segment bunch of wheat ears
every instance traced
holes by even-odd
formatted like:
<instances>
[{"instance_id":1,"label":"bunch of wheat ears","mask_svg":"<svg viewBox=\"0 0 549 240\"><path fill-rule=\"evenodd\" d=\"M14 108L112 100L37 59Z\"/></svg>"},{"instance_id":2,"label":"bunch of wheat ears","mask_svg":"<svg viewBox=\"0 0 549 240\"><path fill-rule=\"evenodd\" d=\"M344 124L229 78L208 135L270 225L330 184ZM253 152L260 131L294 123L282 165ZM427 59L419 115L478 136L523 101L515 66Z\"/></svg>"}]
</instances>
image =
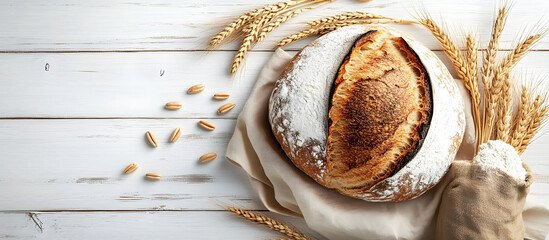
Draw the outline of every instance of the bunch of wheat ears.
<instances>
[{"instance_id":1,"label":"bunch of wheat ears","mask_svg":"<svg viewBox=\"0 0 549 240\"><path fill-rule=\"evenodd\" d=\"M261 8L255 9L240 16L211 38L208 46L212 49L220 45L230 37L242 38L241 45L235 56L231 65L230 72L235 73L244 60L248 52L254 44L263 41L268 34L283 23L307 10L313 9L336 0L287 0L278 3L267 5ZM346 12L346 13L324 18L314 21L308 22L309 27L301 32L291 35L278 42L277 46L281 47L313 35L321 35L337 29L341 27L356 24L374 24L397 23L410 23L414 21L403 20L390 18L374 14L362 12Z\"/></svg>"},{"instance_id":2,"label":"bunch of wheat ears","mask_svg":"<svg viewBox=\"0 0 549 240\"><path fill-rule=\"evenodd\" d=\"M447 56L448 56L471 97L471 110L475 127L477 146L477 152L479 146L489 140L498 139L510 144L521 154L525 151L535 135L539 131L542 124L546 121L549 109L546 103L546 93L534 88L531 84L524 83L520 87L511 75L514 66L549 32L547 27L534 28L531 34L525 35L515 47L505 55L501 61L496 61L499 40L505 25L510 8L506 2L498 11L493 24L491 37L479 71L478 66L478 38L473 34L467 34L465 53L464 55L457 45L449 36L443 28L438 25L425 13L420 14L418 22L428 29L441 44ZM513 112L514 101L518 101L518 109ZM519 97L513 97L514 93L520 91L520 100L515 100ZM479 84L481 79L483 90L482 96ZM514 88L521 88L515 92Z\"/></svg>"},{"instance_id":3,"label":"bunch of wheat ears","mask_svg":"<svg viewBox=\"0 0 549 240\"><path fill-rule=\"evenodd\" d=\"M493 24L492 33L480 69L478 68L479 48L479 38L474 34L467 34L464 53L450 37L444 28L440 26L426 13L419 14L418 22L391 18L366 12L348 12L308 22L306 29L286 37L278 42L276 46L281 47L314 35L322 35L342 27L356 24L419 23L428 29L441 44L471 97L471 111L474 123L478 149L481 144L493 139L500 139L513 146L521 155L548 118L549 108L546 102L546 93L534 88L533 84L523 83L520 87L511 75L514 66L549 32L548 27L537 27L532 34L528 34L510 51L506 53L502 60L496 61L499 41L507 19L510 8L508 4L504 4L499 8ZM211 48L216 47L233 34L244 38L231 66L230 73L235 73L253 44L264 40L267 34L291 18L307 10L315 8L336 0L291 0L277 3L253 10L239 17L211 39L209 44ZM255 212L232 207L229 211L256 223L263 224L294 239L303 240L310 239L302 233L285 224ZM518 105L516 111L512 110L514 105ZM516 92L520 92L520 96L513 96ZM481 95L481 85L484 89Z\"/></svg>"}]
</instances>

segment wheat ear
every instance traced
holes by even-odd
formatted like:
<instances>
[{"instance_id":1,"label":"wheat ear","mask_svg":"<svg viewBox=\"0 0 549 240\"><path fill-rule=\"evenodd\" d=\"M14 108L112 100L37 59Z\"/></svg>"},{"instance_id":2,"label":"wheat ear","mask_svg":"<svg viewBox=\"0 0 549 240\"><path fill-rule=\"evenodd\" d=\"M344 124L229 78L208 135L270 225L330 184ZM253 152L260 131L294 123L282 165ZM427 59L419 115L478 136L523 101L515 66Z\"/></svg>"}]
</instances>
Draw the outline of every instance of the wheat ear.
<instances>
[{"instance_id":1,"label":"wheat ear","mask_svg":"<svg viewBox=\"0 0 549 240\"><path fill-rule=\"evenodd\" d=\"M479 102L480 96L478 88L478 81L475 73L469 72L469 68L476 68L476 62L474 63L472 57L475 57L477 54L475 49L477 44L475 39L472 37L468 38L471 40L471 46L467 48L470 50L471 64L467 64L464 59L465 59L462 55L460 50L457 46L442 29L432 20L428 17L423 17L425 18L419 19L419 23L426 27L440 43L445 51L446 55L448 56L457 72L459 78L463 80L465 86L472 98L473 102Z\"/></svg>"},{"instance_id":2,"label":"wheat ear","mask_svg":"<svg viewBox=\"0 0 549 240\"><path fill-rule=\"evenodd\" d=\"M392 18L386 17L384 16L371 13L355 11L356 12L348 12L341 14L323 18L316 20L308 22L307 24L311 26L315 26L334 22L339 21L353 19L394 19Z\"/></svg>"},{"instance_id":3,"label":"wheat ear","mask_svg":"<svg viewBox=\"0 0 549 240\"><path fill-rule=\"evenodd\" d=\"M223 30L212 37L212 38L209 43L210 48L213 48L219 45L230 35L239 28L243 26L251 17L249 14L245 14L243 15L242 15L223 29Z\"/></svg>"},{"instance_id":4,"label":"wheat ear","mask_svg":"<svg viewBox=\"0 0 549 240\"><path fill-rule=\"evenodd\" d=\"M210 48L214 48L220 44L229 36L237 30L243 26L258 15L259 15L265 12L269 12L276 8L280 7L281 5L285 5L289 3L289 1L267 5L261 8L255 9L244 14L240 16L232 22L221 31L212 37L209 43Z\"/></svg>"},{"instance_id":5,"label":"wheat ear","mask_svg":"<svg viewBox=\"0 0 549 240\"><path fill-rule=\"evenodd\" d=\"M418 22L431 31L433 35L440 43L445 51L445 52L450 59L453 65L457 72L460 79L466 79L467 75L467 69L466 64L460 50L457 46L441 28L432 20L428 16L419 20Z\"/></svg>"},{"instance_id":6,"label":"wheat ear","mask_svg":"<svg viewBox=\"0 0 549 240\"><path fill-rule=\"evenodd\" d=\"M494 89L496 86L500 88L493 92L497 92L498 99L496 103L497 105L496 109L497 109L496 135L498 139L508 142L509 136L511 116L511 90L510 73L515 64L527 53L528 53L533 46L542 38L544 34L535 34L528 37L522 42L517 45L514 50L505 57L496 70L495 75L494 82L499 83L491 88Z\"/></svg>"},{"instance_id":7,"label":"wheat ear","mask_svg":"<svg viewBox=\"0 0 549 240\"><path fill-rule=\"evenodd\" d=\"M496 74L496 81L500 81L502 82L501 88L501 93L498 98L496 114L496 139L499 139L505 142L510 143L510 134L512 114L511 109L512 100L511 98L512 90L509 71L505 73L500 73ZM502 78L501 80L498 78Z\"/></svg>"},{"instance_id":8,"label":"wheat ear","mask_svg":"<svg viewBox=\"0 0 549 240\"><path fill-rule=\"evenodd\" d=\"M312 26L307 29L303 30L299 32L288 36L278 42L277 45L279 47L285 46L289 44L303 39L316 34L323 35L327 33L340 28L346 26L361 24L379 24L396 23L407 24L416 23L415 21L396 19L364 19L360 20L343 20L317 25Z\"/></svg>"},{"instance_id":9,"label":"wheat ear","mask_svg":"<svg viewBox=\"0 0 549 240\"><path fill-rule=\"evenodd\" d=\"M522 86L519 106L514 121L515 125L512 131L510 143L518 152L522 142L527 132L532 116L533 109L531 92L524 86Z\"/></svg>"},{"instance_id":10,"label":"wheat ear","mask_svg":"<svg viewBox=\"0 0 549 240\"><path fill-rule=\"evenodd\" d=\"M521 154L525 151L527 147L532 141L535 135L539 130L541 126L546 120L549 109L545 102L545 98L538 95L534 101L532 109L532 117L525 135L520 145L518 152Z\"/></svg>"},{"instance_id":11,"label":"wheat ear","mask_svg":"<svg viewBox=\"0 0 549 240\"><path fill-rule=\"evenodd\" d=\"M466 38L466 49L467 69L465 82L468 87L471 97L471 108L475 129L476 134L478 137L478 133L481 119L480 118L480 92L478 84L478 41L476 37L470 34Z\"/></svg>"},{"instance_id":12,"label":"wheat ear","mask_svg":"<svg viewBox=\"0 0 549 240\"><path fill-rule=\"evenodd\" d=\"M241 45L234 58L230 69L230 73L235 73L238 69L242 62L246 56L248 51L250 50L252 45L257 38L259 33L259 29L261 29L264 24L269 21L278 14L278 12L285 8L284 6L279 6L279 7L264 15L255 19L253 23L249 25L250 30L246 31L247 34L242 41Z\"/></svg>"},{"instance_id":13,"label":"wheat ear","mask_svg":"<svg viewBox=\"0 0 549 240\"><path fill-rule=\"evenodd\" d=\"M507 6L503 6L503 7L499 9L498 14L493 24L491 36L481 70L482 74L482 79L485 86L489 86L489 80L493 77L494 71L495 61L500 38L503 30L505 26L507 18L509 12L509 8Z\"/></svg>"},{"instance_id":14,"label":"wheat ear","mask_svg":"<svg viewBox=\"0 0 549 240\"><path fill-rule=\"evenodd\" d=\"M332 1L327 1L323 0L321 1L314 1L317 2L322 2L322 3L309 7L296 10L293 10L283 14L274 21L269 23L269 24L262 28L258 36L257 41L258 42L262 41L267 35L269 33L279 26L287 21L293 17L298 15L307 10L310 10L321 6L330 2Z\"/></svg>"},{"instance_id":15,"label":"wheat ear","mask_svg":"<svg viewBox=\"0 0 549 240\"><path fill-rule=\"evenodd\" d=\"M271 229L286 235L296 240L311 240L306 235L295 229L285 224L263 215L252 211L244 210L234 207L230 207L228 211L249 220L257 223L266 225Z\"/></svg>"},{"instance_id":16,"label":"wheat ear","mask_svg":"<svg viewBox=\"0 0 549 240\"><path fill-rule=\"evenodd\" d=\"M276 46L279 47L285 46L289 44L300 40L308 37L312 35L317 34L320 30L320 28L308 28L310 29L303 30L299 32L288 36L278 42Z\"/></svg>"}]
</instances>

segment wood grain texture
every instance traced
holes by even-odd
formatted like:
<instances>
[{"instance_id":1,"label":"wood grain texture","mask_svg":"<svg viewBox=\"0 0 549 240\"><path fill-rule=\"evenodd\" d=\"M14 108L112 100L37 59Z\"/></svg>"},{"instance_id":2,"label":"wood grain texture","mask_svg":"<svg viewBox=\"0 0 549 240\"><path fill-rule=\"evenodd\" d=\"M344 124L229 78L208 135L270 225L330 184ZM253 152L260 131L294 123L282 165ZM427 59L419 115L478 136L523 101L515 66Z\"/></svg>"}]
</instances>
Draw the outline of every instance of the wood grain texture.
<instances>
[{"instance_id":1,"label":"wood grain texture","mask_svg":"<svg viewBox=\"0 0 549 240\"><path fill-rule=\"evenodd\" d=\"M268 52L254 52L250 54L243 70L235 76L228 75L228 68L233 54L229 52L155 52L148 53L0 53L0 85L0 118L224 118L235 119L242 108L264 63L269 59L272 53ZM517 67L518 71L526 69L531 73L542 73L549 72L549 63L546 59L549 54L543 51L529 53ZM219 115L216 109L228 102L236 103L236 108L225 114ZM199 83L204 84L206 88L203 92L191 95L185 93L189 87ZM164 104L171 101L178 101L182 103L182 109L175 111L165 110ZM230 98L223 101L214 100L213 95L218 92L230 92ZM449 61L442 51L436 51L437 55L449 66ZM45 70L45 64L49 64L49 71ZM452 67L451 72L457 77ZM289 51L291 55L297 51Z\"/></svg>"},{"instance_id":2,"label":"wood grain texture","mask_svg":"<svg viewBox=\"0 0 549 240\"><path fill-rule=\"evenodd\" d=\"M0 1L0 51L144 51L159 50L189 50L206 49L209 38L236 17L244 12L261 6L265 3L278 2L273 0L259 2L254 0L223 1L205 0L158 0L154 1L138 0L108 0L75 2L68 0L54 0L44 3L29 1L22 2ZM419 2L405 0L360 2L353 0L340 0L311 11L306 12L273 31L264 42L259 44L254 50L272 50L276 42L286 36L305 28L305 22L345 11L361 10L398 18L410 19L415 10L424 7L435 17L443 16L449 26L463 26L467 29L478 29L480 38L484 41L488 41L495 6L498 0L481 1L475 0L452 1L426 0ZM540 9L549 9L549 2L542 0L522 0L519 4L515 4L501 40L501 47L509 49L518 32L522 33L529 23L534 24L544 15ZM441 49L435 39L425 30L418 26L402 26L404 31L410 33L432 49ZM549 49L549 39L545 38L537 49ZM299 49L310 40L291 45L290 49ZM221 48L234 50L238 47L236 42ZM459 28L454 31L458 34L464 29Z\"/></svg>"},{"instance_id":3,"label":"wood grain texture","mask_svg":"<svg viewBox=\"0 0 549 240\"><path fill-rule=\"evenodd\" d=\"M48 53L28 54L0 54L0 72L2 73L0 93L0 117L18 117L105 118L236 118L248 95L262 66L270 56L270 53L252 53L244 71L233 77L228 75L228 67L233 55L228 52L158 52L156 53L80 53L52 54ZM218 115L217 109L229 101L237 104L236 108L224 115ZM171 101L178 101L182 103L182 109L175 111L165 110L164 104ZM205 91L190 95L186 92L189 87L200 83L205 85ZM224 101L213 100L213 95L218 92L227 92L231 94L230 98ZM50 68L45 70L46 63Z\"/></svg>"},{"instance_id":4,"label":"wood grain texture","mask_svg":"<svg viewBox=\"0 0 549 240\"><path fill-rule=\"evenodd\" d=\"M229 205L253 209L264 209L250 188L247 178L243 171L227 162L223 157L226 145L233 130L235 121L220 119L211 120L217 127L213 133L199 128L194 119L82 119L76 120L54 119L42 120L0 120L0 166L7 166L0 168L0 196L8 196L0 198L0 211L27 210L202 210L221 209ZM530 192L545 201L549 201L549 182L546 177L549 170L544 149L549 149L549 135L545 135L536 140L525 153L523 158L533 169L535 181ZM158 148L152 148L145 138L146 130L156 134L159 144ZM206 153L217 153L219 158L209 163L199 163L199 157ZM176 127L181 127L182 131L179 142L169 143L170 133ZM144 178L146 172L158 172L164 176L160 181L149 181ZM124 168L131 162L139 164L140 168L132 174L123 175Z\"/></svg>"},{"instance_id":5,"label":"wood grain texture","mask_svg":"<svg viewBox=\"0 0 549 240\"><path fill-rule=\"evenodd\" d=\"M235 121L218 119L210 121L218 127L212 132L201 129L195 119L155 120L102 119L98 120L74 120L55 119L51 120L0 120L0 167L0 184L0 210L162 210L180 210L184 209L201 210L222 209L228 206L236 206L253 209L264 209L251 189L246 176L241 169L231 164L223 157L228 140L232 133ZM159 144L158 148L151 148L145 137L145 131L150 131L157 137ZM207 163L199 163L199 157L206 153L216 153L220 156L214 161ZM181 138L175 143L168 143L171 133L175 127L181 127ZM143 176L149 172L158 172L164 177L159 181L149 181ZM126 175L122 173L129 163L137 163L140 167L136 172Z\"/></svg>"},{"instance_id":6,"label":"wood grain texture","mask_svg":"<svg viewBox=\"0 0 549 240\"><path fill-rule=\"evenodd\" d=\"M306 12L273 31L248 57L243 69L234 76L228 74L230 64L239 42L233 42L214 51L206 51L208 38L244 11L278 0L257 1L249 0L225 1L201 0L109 0L87 1L52 0L48 1L0 1L0 239L274 239L282 236L221 211L228 206L265 210L252 189L245 173L225 160L223 156L237 118L261 68L271 55L273 47L278 40L305 27L304 22L347 10L371 12L397 18L410 19L417 6L423 6L435 17L442 16L447 24L477 30L485 48L490 35L490 25L497 0L481 1L473 0L455 1L425 0L420 3L406 0L360 2L353 0L340 0L315 10ZM535 182L532 186L530 197L549 203L549 164L547 160L549 145L549 128L545 127L522 157L533 168ZM524 0L515 4L502 38L501 48L510 49L514 40L541 17L549 2L542 0ZM545 38L517 69L540 75L549 73L549 38ZM440 50L440 46L430 33L418 26L392 25L412 35L431 49ZM322 239L310 231L300 219L276 216L280 220L288 222L315 238ZM206 84L206 91L195 95L186 95L187 88L198 83ZM196 125L199 119L206 119L216 125L216 131L207 132ZM150 148L145 138L145 131L153 132L160 143L157 149ZM184 107L178 111L167 111L162 108L167 101L181 101ZM236 102L236 108L224 115L217 115L218 107L229 102ZM217 153L219 158L203 165L197 160L203 153ZM213 101L212 97L215 92L229 92L232 96L226 101ZM181 138L175 143L169 143L170 135L177 126L182 128ZM164 176L160 181L149 181L144 178L146 172L159 172ZM122 175L124 168L134 161L141 167L132 174ZM294 53L313 39L308 39L285 47ZM438 56L451 66L442 52L437 51ZM466 32L456 28L455 33Z\"/></svg>"},{"instance_id":7,"label":"wood grain texture","mask_svg":"<svg viewBox=\"0 0 549 240\"><path fill-rule=\"evenodd\" d=\"M261 226L224 211L210 211L206 212L186 211L145 211L143 212L47 212L13 213L0 213L0 239L41 239L72 240L77 236L78 240L115 239L161 239L165 240L196 239L248 239L252 240L261 239L278 239L286 236L270 230L265 226ZM265 214L290 225L300 230L309 236L319 240L325 239L307 228L305 223L302 219L270 213Z\"/></svg>"}]
</instances>

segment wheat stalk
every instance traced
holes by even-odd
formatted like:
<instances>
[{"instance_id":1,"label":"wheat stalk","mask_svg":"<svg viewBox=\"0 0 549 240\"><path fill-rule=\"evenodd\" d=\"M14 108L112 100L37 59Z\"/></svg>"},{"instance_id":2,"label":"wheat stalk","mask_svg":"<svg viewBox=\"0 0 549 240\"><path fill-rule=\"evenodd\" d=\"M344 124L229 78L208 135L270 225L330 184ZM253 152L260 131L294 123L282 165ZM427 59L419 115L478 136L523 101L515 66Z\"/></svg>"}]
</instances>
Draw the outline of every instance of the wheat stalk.
<instances>
[{"instance_id":1,"label":"wheat stalk","mask_svg":"<svg viewBox=\"0 0 549 240\"><path fill-rule=\"evenodd\" d=\"M480 124L480 92L478 84L478 41L476 37L470 34L466 38L466 44L467 74L465 82L471 96L471 108L473 119L475 126L475 132L478 136L478 127Z\"/></svg>"},{"instance_id":2,"label":"wheat stalk","mask_svg":"<svg viewBox=\"0 0 549 240\"><path fill-rule=\"evenodd\" d=\"M422 18L417 21L421 24L429 30L430 30L433 35L440 43L445 51L445 52L450 59L453 65L457 72L460 79L467 79L467 66L461 53L461 52L457 46L441 28L431 19L427 16ZM467 90L471 91L470 89Z\"/></svg>"},{"instance_id":3,"label":"wheat stalk","mask_svg":"<svg viewBox=\"0 0 549 240\"><path fill-rule=\"evenodd\" d=\"M346 26L361 24L377 24L398 23L405 24L416 23L415 21L396 19L372 19L354 20L350 20L341 20L333 22L328 22L325 24L310 26L309 28L288 36L281 40L277 43L277 47L281 47L308 37L315 34L322 35L340 28Z\"/></svg>"},{"instance_id":4,"label":"wheat stalk","mask_svg":"<svg viewBox=\"0 0 549 240\"><path fill-rule=\"evenodd\" d=\"M478 60L478 44L476 39L470 35L467 38L467 63L464 59L459 48L457 46L450 38L441 27L438 26L429 16L425 16L418 21L429 30L441 44L447 55L451 61L458 74L458 77L463 80L465 86L471 97L472 110L471 109L475 125L475 131L478 136L483 134L479 127L481 125L480 110L480 92L478 84L478 66L477 68Z\"/></svg>"},{"instance_id":5,"label":"wheat stalk","mask_svg":"<svg viewBox=\"0 0 549 240\"><path fill-rule=\"evenodd\" d=\"M295 1L288 1L284 2L281 2L274 5L268 8L261 14L255 16L251 22L252 23L247 25L243 28L242 32L248 34L252 32L252 30L254 30L257 25L261 26L266 23L270 21L277 15L296 3Z\"/></svg>"},{"instance_id":6,"label":"wheat stalk","mask_svg":"<svg viewBox=\"0 0 549 240\"><path fill-rule=\"evenodd\" d=\"M323 35L327 33L338 29L342 27L353 25L366 24L378 24L399 23L407 24L410 23L414 23L414 21L403 20L397 19L364 19L362 20L344 20L318 26L319 30L318 34Z\"/></svg>"},{"instance_id":7,"label":"wheat stalk","mask_svg":"<svg viewBox=\"0 0 549 240\"><path fill-rule=\"evenodd\" d=\"M295 229L285 224L263 215L252 211L240 209L233 207L229 207L228 211L256 223L267 225L271 229L286 235L296 240L311 240L306 235Z\"/></svg>"},{"instance_id":8,"label":"wheat stalk","mask_svg":"<svg viewBox=\"0 0 549 240\"><path fill-rule=\"evenodd\" d=\"M286 1L275 4L269 5L257 11L252 11L245 25L243 25L240 33L243 34L243 39L240 47L236 53L230 68L230 73L235 73L242 63L253 44L262 41L267 35L270 32L289 19L307 10L315 8L336 0L298 0L296 1ZM305 7L312 4L314 6ZM215 38L217 42L219 38Z\"/></svg>"},{"instance_id":9,"label":"wheat stalk","mask_svg":"<svg viewBox=\"0 0 549 240\"><path fill-rule=\"evenodd\" d=\"M215 35L212 38L209 43L210 48L213 48L219 45L230 35L235 31L246 23L251 17L249 14L245 14L240 16L236 20L232 22L227 26L220 32Z\"/></svg>"},{"instance_id":10,"label":"wheat stalk","mask_svg":"<svg viewBox=\"0 0 549 240\"><path fill-rule=\"evenodd\" d=\"M355 11L356 12L348 12L341 14L323 18L316 20L308 22L307 24L311 26L315 26L334 22L339 21L353 19L375 19L373 18L382 19L394 19L392 18L386 17L384 16L371 13Z\"/></svg>"},{"instance_id":11,"label":"wheat stalk","mask_svg":"<svg viewBox=\"0 0 549 240\"><path fill-rule=\"evenodd\" d=\"M505 72L507 73L497 74L496 81L502 81L502 89L497 104L496 138L508 143L509 143L509 137L511 126L511 120L512 116L511 107L511 98L512 90L509 72ZM501 80L497 79L501 77L498 75L503 75Z\"/></svg>"},{"instance_id":12,"label":"wheat stalk","mask_svg":"<svg viewBox=\"0 0 549 240\"><path fill-rule=\"evenodd\" d=\"M491 82L494 75L495 61L500 38L503 30L504 29L509 11L508 5L505 5L499 9L492 28L492 32L491 36L481 70L482 80L484 85L483 104L483 110L484 112L482 121L477 134L477 148L483 143L489 140L491 134L492 124L495 113L495 107L492 102L496 99L490 96L490 90L492 87Z\"/></svg>"},{"instance_id":13,"label":"wheat stalk","mask_svg":"<svg viewBox=\"0 0 549 240\"><path fill-rule=\"evenodd\" d=\"M241 45L235 56L231 65L230 72L235 73L238 69L251 47L254 42L258 37L259 31L264 25L267 21L268 22L280 12L288 6L286 3L285 5L281 5L276 7L271 11L261 16L256 17L253 23L248 26L249 30L243 30L247 34L242 41Z\"/></svg>"},{"instance_id":14,"label":"wheat stalk","mask_svg":"<svg viewBox=\"0 0 549 240\"><path fill-rule=\"evenodd\" d=\"M546 121L549 108L545 103L546 99L538 95L535 100L533 104L532 116L525 135L521 142L518 152L521 154L524 152L533 139L535 135L539 130L542 124Z\"/></svg>"},{"instance_id":15,"label":"wheat stalk","mask_svg":"<svg viewBox=\"0 0 549 240\"><path fill-rule=\"evenodd\" d=\"M334 0L325 1L327 0L323 0L319 1L315 1L311 3L321 2L321 3L314 6L309 7L296 10L290 11L284 14L279 17L274 21L269 23L269 24L262 28L258 36L257 41L258 42L262 41L267 35L269 33L279 26L287 21L291 18L298 15L307 10L313 9L319 7L332 1Z\"/></svg>"},{"instance_id":16,"label":"wheat stalk","mask_svg":"<svg viewBox=\"0 0 549 240\"><path fill-rule=\"evenodd\" d=\"M312 35L317 34L320 30L320 28L308 28L310 29L303 30L299 32L288 36L278 42L276 46L279 47L285 46L293 42L298 41L302 39L306 38Z\"/></svg>"},{"instance_id":17,"label":"wheat stalk","mask_svg":"<svg viewBox=\"0 0 549 240\"><path fill-rule=\"evenodd\" d=\"M497 94L497 102L490 101L491 104L498 104L490 106L497 109L496 114L496 138L500 139L508 143L509 137L511 114L511 90L510 73L515 64L527 53L528 53L533 46L543 37L544 33L536 34L529 36L522 42L517 45L513 51L506 55L506 56L497 68L495 74L494 83L491 89Z\"/></svg>"},{"instance_id":18,"label":"wheat stalk","mask_svg":"<svg viewBox=\"0 0 549 240\"><path fill-rule=\"evenodd\" d=\"M499 9L498 14L493 24L491 36L481 70L482 74L482 79L485 86L489 86L489 80L493 77L494 71L495 61L500 38L503 30L505 26L509 10L506 5Z\"/></svg>"},{"instance_id":19,"label":"wheat stalk","mask_svg":"<svg viewBox=\"0 0 549 240\"><path fill-rule=\"evenodd\" d=\"M265 6L262 8L255 9L244 14L240 16L232 22L221 31L212 37L209 43L210 48L214 48L220 44L229 36L244 25L257 16L266 12L271 12L290 4L295 1L285 1Z\"/></svg>"},{"instance_id":20,"label":"wheat stalk","mask_svg":"<svg viewBox=\"0 0 549 240\"><path fill-rule=\"evenodd\" d=\"M257 24L248 35L243 39L240 47L232 62L230 71L231 73L235 73L238 69L241 64L247 53L251 48L253 42L256 37L256 35L252 32L259 27L258 26Z\"/></svg>"}]
</instances>

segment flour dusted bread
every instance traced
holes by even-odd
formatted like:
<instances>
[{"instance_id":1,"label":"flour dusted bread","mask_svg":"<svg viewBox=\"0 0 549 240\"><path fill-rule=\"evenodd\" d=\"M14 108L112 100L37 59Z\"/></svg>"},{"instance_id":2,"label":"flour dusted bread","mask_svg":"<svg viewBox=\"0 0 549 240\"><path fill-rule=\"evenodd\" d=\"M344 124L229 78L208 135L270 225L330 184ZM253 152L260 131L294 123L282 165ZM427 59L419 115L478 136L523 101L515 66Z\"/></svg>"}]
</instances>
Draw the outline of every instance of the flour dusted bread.
<instances>
[{"instance_id":1,"label":"flour dusted bread","mask_svg":"<svg viewBox=\"0 0 549 240\"><path fill-rule=\"evenodd\" d=\"M393 29L379 26L351 26L330 33L318 39L295 56L277 82L270 99L269 118L273 132L286 154L295 165L320 184L352 197L372 201L401 201L417 197L438 183L449 167L463 136L464 124L463 104L455 82L445 67L433 53L411 38Z\"/></svg>"}]
</instances>

